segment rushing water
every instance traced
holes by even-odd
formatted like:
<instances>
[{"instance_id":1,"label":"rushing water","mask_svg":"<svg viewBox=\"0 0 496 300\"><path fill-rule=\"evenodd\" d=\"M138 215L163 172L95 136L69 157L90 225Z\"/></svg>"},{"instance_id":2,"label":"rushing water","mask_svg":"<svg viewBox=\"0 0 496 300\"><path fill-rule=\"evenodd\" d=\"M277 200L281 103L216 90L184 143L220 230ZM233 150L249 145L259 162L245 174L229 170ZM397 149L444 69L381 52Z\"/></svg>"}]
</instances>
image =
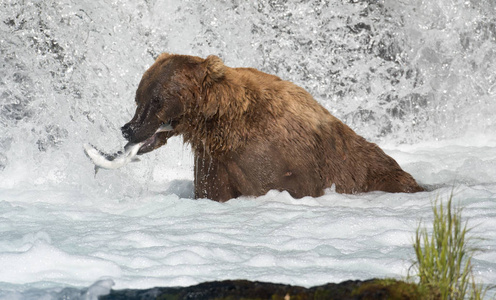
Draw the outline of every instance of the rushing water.
<instances>
[{"instance_id":1,"label":"rushing water","mask_svg":"<svg viewBox=\"0 0 496 300\"><path fill-rule=\"evenodd\" d=\"M453 187L475 234L483 236L480 246L484 251L475 258L475 274L484 284L496 283L496 51L496 2L491 0L385 1L192 1L69 1L0 1L0 298L93 297L115 284L114 288L140 288L194 284L205 280L236 279L266 280L310 286L331 281L405 275L413 257L411 242L419 220L431 221L430 204L437 196L445 199ZM380 145L420 182L432 191L413 195L374 193L362 195L339 195L330 190L322 198L294 200L288 194L272 192L256 199L243 197L222 205L208 200L192 200L192 154L176 137L166 146L121 169L100 172L95 179L91 162L83 155L82 144L88 141L109 152L122 148L124 141L118 129L134 114L134 93L143 73L161 51L202 56L218 54L229 67L247 66L280 76L307 89L322 105L364 137Z\"/></svg>"}]
</instances>

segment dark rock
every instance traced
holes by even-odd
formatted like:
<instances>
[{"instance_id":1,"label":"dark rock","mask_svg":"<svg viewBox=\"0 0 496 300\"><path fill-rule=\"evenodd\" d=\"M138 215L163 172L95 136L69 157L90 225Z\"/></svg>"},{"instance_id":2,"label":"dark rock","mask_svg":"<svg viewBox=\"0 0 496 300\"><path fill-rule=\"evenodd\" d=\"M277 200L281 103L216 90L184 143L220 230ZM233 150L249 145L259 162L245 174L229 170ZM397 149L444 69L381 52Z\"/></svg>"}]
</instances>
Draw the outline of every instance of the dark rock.
<instances>
[{"instance_id":1,"label":"dark rock","mask_svg":"<svg viewBox=\"0 0 496 300\"><path fill-rule=\"evenodd\" d=\"M232 280L208 282L188 287L159 287L146 290L114 290L108 295L100 297L101 300L127 300L134 299L145 300L152 299L175 300L186 299L190 300L197 299L233 299L254 299L291 300L296 299L300 300L309 299L341 299L345 300L378 299L421 299L423 298L415 284L388 279L384 280L373 280L363 281L346 281L338 284L334 283L330 283L320 286L306 288L299 286L295 286L262 282L255 282L243 280Z\"/></svg>"}]
</instances>

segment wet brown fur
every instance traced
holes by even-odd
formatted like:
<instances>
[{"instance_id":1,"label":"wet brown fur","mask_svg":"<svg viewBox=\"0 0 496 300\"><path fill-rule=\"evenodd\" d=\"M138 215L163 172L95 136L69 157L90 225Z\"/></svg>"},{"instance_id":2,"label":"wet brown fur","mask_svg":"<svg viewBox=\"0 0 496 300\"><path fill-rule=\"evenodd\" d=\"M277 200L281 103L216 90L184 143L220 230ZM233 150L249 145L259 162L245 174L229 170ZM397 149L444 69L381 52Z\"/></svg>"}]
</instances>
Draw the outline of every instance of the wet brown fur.
<instances>
[{"instance_id":1,"label":"wet brown fur","mask_svg":"<svg viewBox=\"0 0 496 300\"><path fill-rule=\"evenodd\" d=\"M195 155L195 197L223 201L242 195L260 196L272 189L285 190L295 197L319 196L334 183L338 193L357 193L377 190L389 192L417 192L423 190L410 175L402 170L395 160L388 156L375 144L368 142L332 115L315 100L308 92L292 83L251 68L228 68L217 56L210 56L206 59L190 56L162 54L144 75L137 92L136 99L138 106L134 118L123 127L124 135L131 141L138 142L149 138L162 122L171 122L174 128L172 132L158 134L150 145L142 149L141 154L162 146L171 135L183 135L185 143L190 143Z\"/></svg>"}]
</instances>

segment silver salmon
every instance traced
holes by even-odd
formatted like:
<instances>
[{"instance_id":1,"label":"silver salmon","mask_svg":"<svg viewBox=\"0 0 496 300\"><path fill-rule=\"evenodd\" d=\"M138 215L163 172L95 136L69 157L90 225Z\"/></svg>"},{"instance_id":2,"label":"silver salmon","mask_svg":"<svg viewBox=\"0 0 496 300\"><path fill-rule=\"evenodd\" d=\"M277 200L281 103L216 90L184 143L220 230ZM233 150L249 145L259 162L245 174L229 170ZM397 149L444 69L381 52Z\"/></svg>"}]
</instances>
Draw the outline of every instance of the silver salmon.
<instances>
[{"instance_id":1,"label":"silver salmon","mask_svg":"<svg viewBox=\"0 0 496 300\"><path fill-rule=\"evenodd\" d=\"M83 147L85 153L95 165L95 176L100 168L105 169L116 169L128 164L129 162L133 162L138 161L137 154L139 150L146 142L137 143L133 143L129 142L124 147L124 151L120 151L116 153L112 154L108 154L103 152L99 150L91 144L84 144ZM174 130L170 124L163 124L157 130L155 133Z\"/></svg>"}]
</instances>

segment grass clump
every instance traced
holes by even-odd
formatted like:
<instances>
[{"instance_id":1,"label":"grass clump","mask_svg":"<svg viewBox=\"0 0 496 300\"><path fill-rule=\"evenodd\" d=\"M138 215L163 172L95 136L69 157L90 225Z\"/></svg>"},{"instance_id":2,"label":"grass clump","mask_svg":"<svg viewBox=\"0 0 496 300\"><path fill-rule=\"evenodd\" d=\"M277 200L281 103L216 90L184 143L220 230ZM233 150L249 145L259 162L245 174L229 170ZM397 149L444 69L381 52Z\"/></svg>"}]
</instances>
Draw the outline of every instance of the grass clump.
<instances>
[{"instance_id":1,"label":"grass clump","mask_svg":"<svg viewBox=\"0 0 496 300\"><path fill-rule=\"evenodd\" d=\"M414 243L414 247L417 260L413 266L417 273L419 280L419 286L436 293L439 299L483 299L487 289L483 289L481 285L476 284L473 274L471 261L473 256L477 249L469 245L471 239L467 236L470 230L467 226L467 222L462 221L460 208L454 208L452 204L453 195L452 193L444 206L437 198L433 204L434 221L433 222L432 236L428 234L427 229L421 228L420 223L417 229Z\"/></svg>"}]
</instances>

